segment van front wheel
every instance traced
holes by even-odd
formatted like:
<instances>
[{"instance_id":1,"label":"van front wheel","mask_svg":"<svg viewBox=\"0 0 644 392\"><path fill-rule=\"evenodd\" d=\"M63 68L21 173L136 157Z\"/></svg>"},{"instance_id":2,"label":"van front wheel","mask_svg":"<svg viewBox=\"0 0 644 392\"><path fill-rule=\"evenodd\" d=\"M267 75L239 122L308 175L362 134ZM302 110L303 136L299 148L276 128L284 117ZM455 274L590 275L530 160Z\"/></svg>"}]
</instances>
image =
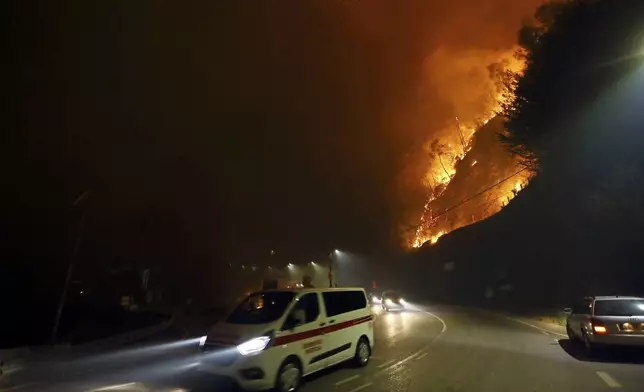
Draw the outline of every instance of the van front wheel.
<instances>
[{"instance_id":1,"label":"van front wheel","mask_svg":"<svg viewBox=\"0 0 644 392\"><path fill-rule=\"evenodd\" d=\"M354 359L356 366L361 367L366 366L369 361L371 354L371 349L368 341L365 337L361 337L358 342L356 347L356 351Z\"/></svg>"},{"instance_id":2,"label":"van front wheel","mask_svg":"<svg viewBox=\"0 0 644 392\"><path fill-rule=\"evenodd\" d=\"M279 370L276 382L275 391L280 392L294 392L299 388L301 383L302 373L301 367L298 361L294 359L289 359L283 363Z\"/></svg>"}]
</instances>

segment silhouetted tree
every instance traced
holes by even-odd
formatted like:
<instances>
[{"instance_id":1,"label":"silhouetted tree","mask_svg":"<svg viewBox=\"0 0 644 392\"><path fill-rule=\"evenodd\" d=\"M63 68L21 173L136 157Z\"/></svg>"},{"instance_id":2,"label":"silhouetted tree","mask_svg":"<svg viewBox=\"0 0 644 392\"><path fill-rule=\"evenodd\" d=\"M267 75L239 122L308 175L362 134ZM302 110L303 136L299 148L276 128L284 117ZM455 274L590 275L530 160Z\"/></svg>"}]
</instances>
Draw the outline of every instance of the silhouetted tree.
<instances>
[{"instance_id":1,"label":"silhouetted tree","mask_svg":"<svg viewBox=\"0 0 644 392\"><path fill-rule=\"evenodd\" d=\"M593 115L597 115L599 101L613 98L607 94L616 93L612 89L644 64L644 26L641 16L644 11L644 2L637 0L573 0L542 5L536 12L534 24L524 27L519 34L520 56L526 60L526 68L523 75L510 82L515 84L515 98L504 107L507 132L500 137L510 151L522 159L524 163L534 169L552 162L557 168L563 155L568 155L580 141L580 130L587 133ZM631 104L638 105L634 99Z\"/></svg>"}]
</instances>

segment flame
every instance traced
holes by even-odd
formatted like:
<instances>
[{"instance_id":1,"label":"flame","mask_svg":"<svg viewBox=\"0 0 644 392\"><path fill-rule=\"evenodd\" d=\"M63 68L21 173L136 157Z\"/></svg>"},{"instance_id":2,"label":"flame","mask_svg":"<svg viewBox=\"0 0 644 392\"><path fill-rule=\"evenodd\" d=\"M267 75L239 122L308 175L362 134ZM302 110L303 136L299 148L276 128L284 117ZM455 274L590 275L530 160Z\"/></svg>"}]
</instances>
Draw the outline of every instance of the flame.
<instances>
[{"instance_id":1,"label":"flame","mask_svg":"<svg viewBox=\"0 0 644 392\"><path fill-rule=\"evenodd\" d=\"M446 233L444 231L440 231L440 232L433 236L432 236L430 240L431 244L435 244L441 236L442 236Z\"/></svg>"},{"instance_id":2,"label":"flame","mask_svg":"<svg viewBox=\"0 0 644 392\"><path fill-rule=\"evenodd\" d=\"M433 158L422 182L430 191L410 246L416 248L422 246L425 242L436 243L440 237L458 228L474 223L475 219L473 215L472 222L451 222L449 229L442 229L435 233L438 218L433 215L432 203L443 194L456 174L456 165L465 158L472 148L473 136L479 128L485 125L500 112L504 104L510 102L514 97L514 93L507 84L500 83L495 86L496 91L490 94L493 98L492 107L479 115L469 119L455 117L455 124L451 127L456 128L457 132L445 132L441 134L450 135L440 140L436 140L426 144L424 150ZM500 184L494 191L501 195L493 200L495 205L488 206L483 215L478 220L483 219L497 212L504 207L523 189L530 179L529 174L525 173L513 184L509 182ZM504 67L503 72L521 73L525 65L523 61L513 56L512 60L507 58L503 62ZM475 166L479 161L473 160L469 167Z\"/></svg>"}]
</instances>

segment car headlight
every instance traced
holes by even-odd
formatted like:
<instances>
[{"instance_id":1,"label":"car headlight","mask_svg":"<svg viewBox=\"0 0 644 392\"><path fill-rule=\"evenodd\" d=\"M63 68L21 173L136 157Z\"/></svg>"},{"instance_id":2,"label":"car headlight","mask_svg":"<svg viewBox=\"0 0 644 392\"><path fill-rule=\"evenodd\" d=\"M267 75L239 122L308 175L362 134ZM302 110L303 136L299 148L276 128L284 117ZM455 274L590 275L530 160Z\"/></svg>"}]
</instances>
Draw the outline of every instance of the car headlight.
<instances>
[{"instance_id":1,"label":"car headlight","mask_svg":"<svg viewBox=\"0 0 644 392\"><path fill-rule=\"evenodd\" d=\"M271 336L261 336L249 340L245 342L238 345L237 349L241 355L249 355L257 353L265 349L271 340Z\"/></svg>"},{"instance_id":2,"label":"car headlight","mask_svg":"<svg viewBox=\"0 0 644 392\"><path fill-rule=\"evenodd\" d=\"M402 298L400 298L399 302L402 304L406 304L406 301Z\"/></svg>"},{"instance_id":3,"label":"car headlight","mask_svg":"<svg viewBox=\"0 0 644 392\"><path fill-rule=\"evenodd\" d=\"M204 346L207 339L207 336L202 336L199 340L199 347L203 347Z\"/></svg>"},{"instance_id":4,"label":"car headlight","mask_svg":"<svg viewBox=\"0 0 644 392\"><path fill-rule=\"evenodd\" d=\"M389 305L393 304L393 301L391 299L387 299L386 298L385 303Z\"/></svg>"},{"instance_id":5,"label":"car headlight","mask_svg":"<svg viewBox=\"0 0 644 392\"><path fill-rule=\"evenodd\" d=\"M375 296L372 298L373 302L374 302L378 303L382 301L381 300L379 297Z\"/></svg>"}]
</instances>

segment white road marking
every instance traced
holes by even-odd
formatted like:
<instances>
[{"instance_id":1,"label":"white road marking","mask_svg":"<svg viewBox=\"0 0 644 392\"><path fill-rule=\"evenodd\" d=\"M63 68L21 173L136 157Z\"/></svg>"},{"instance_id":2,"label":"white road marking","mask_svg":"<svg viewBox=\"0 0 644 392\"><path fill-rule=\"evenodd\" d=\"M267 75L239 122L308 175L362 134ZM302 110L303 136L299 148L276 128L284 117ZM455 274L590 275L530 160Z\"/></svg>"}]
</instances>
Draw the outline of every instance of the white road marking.
<instances>
[{"instance_id":1,"label":"white road marking","mask_svg":"<svg viewBox=\"0 0 644 392\"><path fill-rule=\"evenodd\" d=\"M382 368L387 366L392 363L396 361L394 360L390 360L378 366L378 368Z\"/></svg>"},{"instance_id":2,"label":"white road marking","mask_svg":"<svg viewBox=\"0 0 644 392\"><path fill-rule=\"evenodd\" d=\"M434 317L439 320L442 324L442 328L441 333L443 333L447 330L447 326L443 319L442 319L438 316L428 311L424 311L424 313L428 314Z\"/></svg>"},{"instance_id":3,"label":"white road marking","mask_svg":"<svg viewBox=\"0 0 644 392\"><path fill-rule=\"evenodd\" d=\"M356 392L368 387L369 387L374 384L371 382L364 384L348 392Z\"/></svg>"},{"instance_id":4,"label":"white road marking","mask_svg":"<svg viewBox=\"0 0 644 392\"><path fill-rule=\"evenodd\" d=\"M423 358L428 355L428 353L424 353L422 354L415 359L419 360Z\"/></svg>"},{"instance_id":5,"label":"white road marking","mask_svg":"<svg viewBox=\"0 0 644 392\"><path fill-rule=\"evenodd\" d=\"M555 335L563 337L567 337L567 335L558 333L557 332L553 332L526 322L518 319L506 316L504 316L508 319L531 327L541 331L544 332Z\"/></svg>"},{"instance_id":6,"label":"white road marking","mask_svg":"<svg viewBox=\"0 0 644 392\"><path fill-rule=\"evenodd\" d=\"M129 383L112 385L98 388L91 390L87 392L99 392L115 390L124 389L130 387L139 386L140 388L141 384L136 382L135 382L131 382Z\"/></svg>"},{"instance_id":7,"label":"white road marking","mask_svg":"<svg viewBox=\"0 0 644 392\"><path fill-rule=\"evenodd\" d=\"M542 330L543 331L539 331L546 336L550 337L550 333L548 332L546 332Z\"/></svg>"},{"instance_id":8,"label":"white road marking","mask_svg":"<svg viewBox=\"0 0 644 392\"><path fill-rule=\"evenodd\" d=\"M356 379L360 377L360 375L355 375L350 377L349 377L335 383L335 386L338 386L347 383Z\"/></svg>"},{"instance_id":9,"label":"white road marking","mask_svg":"<svg viewBox=\"0 0 644 392\"><path fill-rule=\"evenodd\" d=\"M391 371L395 372L401 369L400 365L401 365L410 360L414 358L419 354L417 353L415 353L397 362L392 365L387 367L385 370L386 371L393 370Z\"/></svg>"},{"instance_id":10,"label":"white road marking","mask_svg":"<svg viewBox=\"0 0 644 392\"><path fill-rule=\"evenodd\" d=\"M609 387L614 388L620 388L623 386L613 378L607 373L602 371L597 371L596 373Z\"/></svg>"}]
</instances>

